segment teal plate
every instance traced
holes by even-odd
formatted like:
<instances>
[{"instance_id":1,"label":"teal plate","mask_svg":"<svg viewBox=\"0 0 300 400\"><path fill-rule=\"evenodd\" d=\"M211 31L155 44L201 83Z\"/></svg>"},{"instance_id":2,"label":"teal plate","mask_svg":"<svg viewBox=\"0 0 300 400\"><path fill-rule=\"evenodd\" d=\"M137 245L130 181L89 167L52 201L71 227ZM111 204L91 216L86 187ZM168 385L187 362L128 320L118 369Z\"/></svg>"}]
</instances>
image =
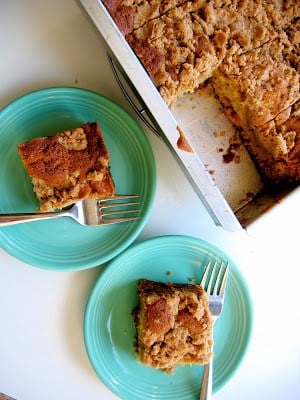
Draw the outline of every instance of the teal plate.
<instances>
[{"instance_id":1,"label":"teal plate","mask_svg":"<svg viewBox=\"0 0 300 400\"><path fill-rule=\"evenodd\" d=\"M57 270L77 270L94 267L110 260L130 245L141 231L151 211L156 189L156 167L151 147L143 131L130 115L111 100L95 92L77 88L65 87L55 87L32 92L16 100L4 108L0 113L0 147L1 157L0 180L0 213L33 212L39 207L28 176L22 164L17 148L19 144L36 137L45 136L89 122L98 120L111 158L111 170L116 186L117 193L137 194L141 195L141 220L110 226L94 227L82 226L69 218L36 222L0 228L0 245L9 253L27 263L42 268Z\"/></svg>"},{"instance_id":2,"label":"teal plate","mask_svg":"<svg viewBox=\"0 0 300 400\"><path fill-rule=\"evenodd\" d=\"M238 367L246 352L252 331L252 305L247 285L234 263L222 252L208 243L192 237L182 236L163 236L154 238L135 244L109 263L98 279L90 295L85 312L84 327L85 344L89 358L97 374L110 390L123 399L132 399L187 400L199 398L200 384L203 371L203 366L178 366L173 375L139 364L134 353L135 326L131 313L138 303L137 284L141 278L164 282L186 283L199 282L206 264L211 260L221 263L229 261L230 267L224 309L215 326L214 333L214 365L213 388L214 392L220 389L231 377Z\"/></svg>"}]
</instances>

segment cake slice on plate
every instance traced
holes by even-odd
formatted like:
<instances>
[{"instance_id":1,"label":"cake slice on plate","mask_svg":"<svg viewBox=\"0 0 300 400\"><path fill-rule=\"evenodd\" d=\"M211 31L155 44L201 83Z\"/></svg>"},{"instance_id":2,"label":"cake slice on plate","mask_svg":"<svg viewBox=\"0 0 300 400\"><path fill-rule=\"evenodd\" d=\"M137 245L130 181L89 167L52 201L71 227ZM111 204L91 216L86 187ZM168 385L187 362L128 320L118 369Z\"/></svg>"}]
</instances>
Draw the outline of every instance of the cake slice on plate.
<instances>
[{"instance_id":1,"label":"cake slice on plate","mask_svg":"<svg viewBox=\"0 0 300 400\"><path fill-rule=\"evenodd\" d=\"M194 364L207 364L213 355L211 348L212 344L212 320L209 308L208 295L200 285L167 283L163 283L142 279L138 285L139 305L135 318L137 333L137 356L139 361L145 365L172 373L177 365Z\"/></svg>"},{"instance_id":2,"label":"cake slice on plate","mask_svg":"<svg viewBox=\"0 0 300 400\"><path fill-rule=\"evenodd\" d=\"M114 181L110 172L109 157L109 153L107 149L99 126L97 122L87 123L79 127L57 133L51 136L36 138L18 146L18 151L21 156L24 165L32 181L34 191L40 203L40 207L39 211L44 212L63 208L86 198L97 198L113 196L115 191Z\"/></svg>"}]
</instances>

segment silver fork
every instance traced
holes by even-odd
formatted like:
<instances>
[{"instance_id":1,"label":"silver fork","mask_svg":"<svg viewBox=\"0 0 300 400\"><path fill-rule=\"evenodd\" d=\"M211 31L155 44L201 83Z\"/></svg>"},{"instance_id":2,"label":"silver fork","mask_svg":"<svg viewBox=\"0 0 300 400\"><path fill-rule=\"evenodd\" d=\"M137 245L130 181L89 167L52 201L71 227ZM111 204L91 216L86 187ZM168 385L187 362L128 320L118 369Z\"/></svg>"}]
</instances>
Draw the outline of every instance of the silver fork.
<instances>
[{"instance_id":1,"label":"silver fork","mask_svg":"<svg viewBox=\"0 0 300 400\"><path fill-rule=\"evenodd\" d=\"M217 272L217 263L216 261L211 269L211 260L206 267L200 285L202 286L209 296L209 309L211 313L212 317L213 325L221 314L223 307L225 296L225 292L229 268L228 262L225 268L223 261L220 267ZM200 395L199 400L207 400L211 399L212 395L213 359L211 358L210 362L204 366L204 370L202 379Z\"/></svg>"},{"instance_id":2,"label":"silver fork","mask_svg":"<svg viewBox=\"0 0 300 400\"><path fill-rule=\"evenodd\" d=\"M139 205L139 196L135 195L116 195L110 197L99 199L85 199L74 204L71 208L56 212L32 213L0 214L0 227L28 222L65 217L70 217L72 218L82 225L96 226L121 223L135 220L141 218L136 214L141 210L131 207ZM136 201L130 201L134 199Z\"/></svg>"}]
</instances>

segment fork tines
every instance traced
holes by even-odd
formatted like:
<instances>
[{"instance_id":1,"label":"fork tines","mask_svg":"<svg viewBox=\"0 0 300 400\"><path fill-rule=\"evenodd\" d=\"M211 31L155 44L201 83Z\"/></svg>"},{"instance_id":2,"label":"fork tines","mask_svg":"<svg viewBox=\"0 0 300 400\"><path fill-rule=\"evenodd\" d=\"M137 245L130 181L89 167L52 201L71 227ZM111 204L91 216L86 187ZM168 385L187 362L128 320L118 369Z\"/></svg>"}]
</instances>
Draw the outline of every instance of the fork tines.
<instances>
[{"instance_id":1,"label":"fork tines","mask_svg":"<svg viewBox=\"0 0 300 400\"><path fill-rule=\"evenodd\" d=\"M135 220L141 218L140 216L135 214L140 213L140 209L135 207L141 203L138 201L130 201L133 200L139 200L139 195L116 195L108 198L100 199L97 201L98 211L98 216L102 223L109 224L114 224L119 222L123 222Z\"/></svg>"},{"instance_id":2,"label":"fork tines","mask_svg":"<svg viewBox=\"0 0 300 400\"><path fill-rule=\"evenodd\" d=\"M216 295L223 296L225 291L226 284L229 267L229 263L227 262L225 267L223 261L218 269L216 260L213 264L210 260L206 267L200 284L206 291L210 295Z\"/></svg>"}]
</instances>

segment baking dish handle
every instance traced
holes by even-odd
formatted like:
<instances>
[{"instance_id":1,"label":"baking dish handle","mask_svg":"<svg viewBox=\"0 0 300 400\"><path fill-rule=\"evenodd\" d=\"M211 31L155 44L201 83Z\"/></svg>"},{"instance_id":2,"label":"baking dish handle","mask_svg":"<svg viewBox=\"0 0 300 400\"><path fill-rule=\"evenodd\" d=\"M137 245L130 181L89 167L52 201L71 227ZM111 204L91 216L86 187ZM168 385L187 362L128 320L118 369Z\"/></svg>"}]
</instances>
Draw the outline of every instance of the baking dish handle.
<instances>
[{"instance_id":1,"label":"baking dish handle","mask_svg":"<svg viewBox=\"0 0 300 400\"><path fill-rule=\"evenodd\" d=\"M128 79L126 79L125 75L120 69L117 65L117 63L109 53L108 57L111 68L118 85L120 88L124 96L136 114L147 127L156 135L161 138L161 135L159 127L155 126L155 124L149 114L150 114L146 107L140 99L138 94L136 93L134 89L130 84ZM140 102L138 106L132 98L134 95L136 102ZM129 94L129 90L131 91L131 95Z\"/></svg>"}]
</instances>

